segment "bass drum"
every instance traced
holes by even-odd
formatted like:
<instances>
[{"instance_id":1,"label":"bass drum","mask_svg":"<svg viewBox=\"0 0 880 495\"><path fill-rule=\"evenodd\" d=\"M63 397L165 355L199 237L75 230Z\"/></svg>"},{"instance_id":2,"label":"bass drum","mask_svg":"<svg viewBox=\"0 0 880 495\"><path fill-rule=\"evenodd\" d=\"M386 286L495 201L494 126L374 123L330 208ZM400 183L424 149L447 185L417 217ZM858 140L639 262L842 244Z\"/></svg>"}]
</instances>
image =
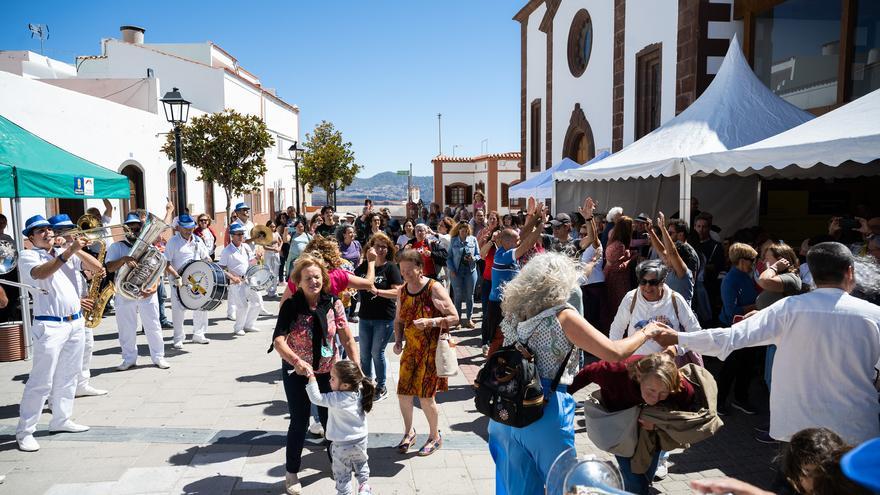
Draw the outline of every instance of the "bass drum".
<instances>
[{"instance_id":1,"label":"bass drum","mask_svg":"<svg viewBox=\"0 0 880 495\"><path fill-rule=\"evenodd\" d=\"M219 306L226 295L227 289L227 281L224 273L218 264L197 260L192 260L184 265L180 273L181 279L181 285L175 289L183 306L188 309L193 310L210 311Z\"/></svg>"}]
</instances>

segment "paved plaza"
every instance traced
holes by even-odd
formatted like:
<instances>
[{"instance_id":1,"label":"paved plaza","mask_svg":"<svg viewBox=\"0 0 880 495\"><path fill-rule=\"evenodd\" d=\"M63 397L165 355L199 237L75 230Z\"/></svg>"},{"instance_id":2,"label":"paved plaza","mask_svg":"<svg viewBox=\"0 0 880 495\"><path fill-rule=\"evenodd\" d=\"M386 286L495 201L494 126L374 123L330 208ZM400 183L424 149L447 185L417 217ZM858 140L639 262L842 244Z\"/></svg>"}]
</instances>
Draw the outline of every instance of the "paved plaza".
<instances>
[{"instance_id":1,"label":"paved plaza","mask_svg":"<svg viewBox=\"0 0 880 495\"><path fill-rule=\"evenodd\" d=\"M47 435L49 414L42 416L36 437L42 448L36 453L19 452L14 437L20 398L31 362L0 363L0 474L8 475L0 493L21 494L258 494L283 492L285 432L289 421L277 354L267 354L275 317L260 316L259 332L235 338L222 306L210 314L209 345L187 343L180 352L170 346L171 330L165 332L170 370L161 370L151 365L144 336L139 336L140 366L124 372L115 371L120 359L114 316L106 317L96 332L92 384L111 391L108 396L77 398L73 420L93 427L88 433ZM487 420L475 411L469 382L483 360L478 354L479 330L459 332L461 373L450 380L450 392L438 395L443 448L428 458L400 454L390 448L400 440L403 428L394 393L398 362L389 348L389 399L376 404L369 415L371 484L376 494L494 494L494 468L486 442ZM767 414L749 417L739 414L725 418L725 427L712 439L671 456L670 476L654 485L662 493L690 493L686 480L728 474L766 487L774 476L769 466L776 449L752 440L752 427L767 420ZM305 494L335 494L325 449L314 438L304 454L302 478ZM591 446L579 418L577 441L581 453L608 456ZM427 422L417 410L414 423L419 436L417 447L426 441ZM279 303L267 300L267 310L275 311Z\"/></svg>"}]
</instances>

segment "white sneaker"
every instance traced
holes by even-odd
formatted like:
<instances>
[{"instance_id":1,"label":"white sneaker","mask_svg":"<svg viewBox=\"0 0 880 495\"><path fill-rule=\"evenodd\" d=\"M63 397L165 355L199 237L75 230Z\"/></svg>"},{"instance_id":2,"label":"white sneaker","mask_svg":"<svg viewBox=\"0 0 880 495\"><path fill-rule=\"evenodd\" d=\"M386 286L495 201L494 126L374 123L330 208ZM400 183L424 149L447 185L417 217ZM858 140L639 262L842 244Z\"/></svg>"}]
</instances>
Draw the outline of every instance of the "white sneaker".
<instances>
[{"instance_id":1,"label":"white sneaker","mask_svg":"<svg viewBox=\"0 0 880 495\"><path fill-rule=\"evenodd\" d=\"M108 390L98 389L93 387L89 385L85 385L78 388L75 395L76 397L97 396L102 396L108 394Z\"/></svg>"},{"instance_id":2,"label":"white sneaker","mask_svg":"<svg viewBox=\"0 0 880 495\"><path fill-rule=\"evenodd\" d=\"M239 336L244 336L245 334L245 330L243 329L237 329L239 330L234 330L234 335Z\"/></svg>"},{"instance_id":3,"label":"white sneaker","mask_svg":"<svg viewBox=\"0 0 880 495\"><path fill-rule=\"evenodd\" d=\"M249 328L248 327L244 328L245 333L246 332L251 333L259 332L260 330L256 328L251 327Z\"/></svg>"},{"instance_id":4,"label":"white sneaker","mask_svg":"<svg viewBox=\"0 0 880 495\"><path fill-rule=\"evenodd\" d=\"M657 469L656 469L654 477L658 479L663 479L667 477L668 471L668 463L666 458L660 458L658 464Z\"/></svg>"},{"instance_id":5,"label":"white sneaker","mask_svg":"<svg viewBox=\"0 0 880 495\"><path fill-rule=\"evenodd\" d=\"M316 421L310 425L308 429L309 433L319 437L323 437L325 433L323 427L321 423Z\"/></svg>"},{"instance_id":6,"label":"white sneaker","mask_svg":"<svg viewBox=\"0 0 880 495\"><path fill-rule=\"evenodd\" d=\"M50 432L54 433L61 432L76 433L88 431L90 428L89 426L81 425L69 420L63 424L59 426L54 428L50 428Z\"/></svg>"},{"instance_id":7,"label":"white sneaker","mask_svg":"<svg viewBox=\"0 0 880 495\"><path fill-rule=\"evenodd\" d=\"M173 348L178 350L183 349L184 344L182 343L184 342L177 342L173 343Z\"/></svg>"},{"instance_id":8,"label":"white sneaker","mask_svg":"<svg viewBox=\"0 0 880 495\"><path fill-rule=\"evenodd\" d=\"M20 450L27 452L34 452L39 450L40 446L33 436L29 434L30 435L20 436L22 437L16 436L17 442Z\"/></svg>"},{"instance_id":9,"label":"white sneaker","mask_svg":"<svg viewBox=\"0 0 880 495\"><path fill-rule=\"evenodd\" d=\"M287 472L285 479L285 489L287 494L292 495L300 495L302 491L302 486L300 482L296 473L291 473Z\"/></svg>"},{"instance_id":10,"label":"white sneaker","mask_svg":"<svg viewBox=\"0 0 880 495\"><path fill-rule=\"evenodd\" d=\"M117 370L120 371L125 371L135 366L137 362L129 361L124 361L119 365L117 366Z\"/></svg>"},{"instance_id":11,"label":"white sneaker","mask_svg":"<svg viewBox=\"0 0 880 495\"><path fill-rule=\"evenodd\" d=\"M155 366L161 369L166 369L170 368L170 364L163 358L161 358L154 362Z\"/></svg>"},{"instance_id":12,"label":"white sneaker","mask_svg":"<svg viewBox=\"0 0 880 495\"><path fill-rule=\"evenodd\" d=\"M209 344L210 340L206 337L202 335L193 335L192 340L193 343L204 344Z\"/></svg>"}]
</instances>

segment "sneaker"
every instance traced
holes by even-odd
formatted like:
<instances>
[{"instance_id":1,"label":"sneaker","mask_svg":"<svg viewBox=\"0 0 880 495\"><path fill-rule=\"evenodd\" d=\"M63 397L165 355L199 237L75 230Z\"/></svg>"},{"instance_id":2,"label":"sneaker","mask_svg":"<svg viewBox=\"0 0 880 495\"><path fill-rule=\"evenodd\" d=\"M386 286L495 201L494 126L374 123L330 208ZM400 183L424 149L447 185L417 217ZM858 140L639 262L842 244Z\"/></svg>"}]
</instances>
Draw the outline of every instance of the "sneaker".
<instances>
[{"instance_id":1,"label":"sneaker","mask_svg":"<svg viewBox=\"0 0 880 495\"><path fill-rule=\"evenodd\" d=\"M27 452L34 452L39 450L40 446L33 436L29 434L22 436L16 436L17 442L20 450Z\"/></svg>"},{"instance_id":2,"label":"sneaker","mask_svg":"<svg viewBox=\"0 0 880 495\"><path fill-rule=\"evenodd\" d=\"M81 387L77 388L75 396L77 397L96 396L102 396L108 394L108 390L98 389L93 387L89 385L84 385Z\"/></svg>"},{"instance_id":3,"label":"sneaker","mask_svg":"<svg viewBox=\"0 0 880 495\"><path fill-rule=\"evenodd\" d=\"M161 358L154 362L155 366L161 369L166 369L170 368L170 364L163 358Z\"/></svg>"},{"instance_id":4,"label":"sneaker","mask_svg":"<svg viewBox=\"0 0 880 495\"><path fill-rule=\"evenodd\" d=\"M662 480L667 477L668 471L668 463L666 458L660 458L658 462L657 468L655 472L654 478Z\"/></svg>"},{"instance_id":5,"label":"sneaker","mask_svg":"<svg viewBox=\"0 0 880 495\"><path fill-rule=\"evenodd\" d=\"M125 371L135 366L137 362L131 361L124 361L119 365L117 366L117 370L120 371Z\"/></svg>"},{"instance_id":6,"label":"sneaker","mask_svg":"<svg viewBox=\"0 0 880 495\"><path fill-rule=\"evenodd\" d=\"M245 330L243 329L236 329L238 330L234 330L234 335L239 336L244 336L245 334Z\"/></svg>"},{"instance_id":7,"label":"sneaker","mask_svg":"<svg viewBox=\"0 0 880 495\"><path fill-rule=\"evenodd\" d=\"M184 344L182 343L184 342L174 342L173 344L173 348L176 349L180 350L183 349Z\"/></svg>"},{"instance_id":8,"label":"sneaker","mask_svg":"<svg viewBox=\"0 0 880 495\"><path fill-rule=\"evenodd\" d=\"M388 397L388 394L387 387L382 386L384 387L377 388L376 392L376 396L374 400L374 402L378 402L384 400Z\"/></svg>"},{"instance_id":9,"label":"sneaker","mask_svg":"<svg viewBox=\"0 0 880 495\"><path fill-rule=\"evenodd\" d=\"M756 415L758 412L751 404L746 401L740 402L734 399L731 403L732 407L748 415Z\"/></svg>"},{"instance_id":10,"label":"sneaker","mask_svg":"<svg viewBox=\"0 0 880 495\"><path fill-rule=\"evenodd\" d=\"M193 335L192 340L193 343L204 344L209 344L210 340L206 337L202 335Z\"/></svg>"},{"instance_id":11,"label":"sneaker","mask_svg":"<svg viewBox=\"0 0 880 495\"><path fill-rule=\"evenodd\" d=\"M231 315L227 314L226 319L231 321L235 321L236 320L236 316L235 315Z\"/></svg>"},{"instance_id":12,"label":"sneaker","mask_svg":"<svg viewBox=\"0 0 880 495\"><path fill-rule=\"evenodd\" d=\"M323 427L321 423L316 421L309 426L308 431L313 435L319 437L323 437L325 433Z\"/></svg>"},{"instance_id":13,"label":"sneaker","mask_svg":"<svg viewBox=\"0 0 880 495\"><path fill-rule=\"evenodd\" d=\"M367 482L363 482L365 483L360 484L358 490L358 495L372 495L372 491L371 488Z\"/></svg>"},{"instance_id":14,"label":"sneaker","mask_svg":"<svg viewBox=\"0 0 880 495\"><path fill-rule=\"evenodd\" d=\"M255 333L260 331L259 329L252 327L245 327L244 330L245 332L250 333Z\"/></svg>"},{"instance_id":15,"label":"sneaker","mask_svg":"<svg viewBox=\"0 0 880 495\"><path fill-rule=\"evenodd\" d=\"M160 323L162 329L173 329L173 325L171 322L167 321Z\"/></svg>"},{"instance_id":16,"label":"sneaker","mask_svg":"<svg viewBox=\"0 0 880 495\"><path fill-rule=\"evenodd\" d=\"M359 318L357 316L353 316L347 319L351 323L357 323L359 322Z\"/></svg>"},{"instance_id":17,"label":"sneaker","mask_svg":"<svg viewBox=\"0 0 880 495\"><path fill-rule=\"evenodd\" d=\"M88 431L90 428L89 426L81 425L69 420L60 426L52 428L51 426L49 432L54 433L63 432L72 433L76 433Z\"/></svg>"},{"instance_id":18,"label":"sneaker","mask_svg":"<svg viewBox=\"0 0 880 495\"><path fill-rule=\"evenodd\" d=\"M762 425L755 426L754 429L756 433L769 433L770 425L768 424L760 424Z\"/></svg>"},{"instance_id":19,"label":"sneaker","mask_svg":"<svg viewBox=\"0 0 880 495\"><path fill-rule=\"evenodd\" d=\"M761 443L768 444L777 444L781 442L773 438L766 432L759 432L754 436L755 440Z\"/></svg>"},{"instance_id":20,"label":"sneaker","mask_svg":"<svg viewBox=\"0 0 880 495\"><path fill-rule=\"evenodd\" d=\"M302 486L300 482L296 473L291 473L287 472L285 479L285 489L287 494L292 495L300 495L302 491Z\"/></svg>"}]
</instances>

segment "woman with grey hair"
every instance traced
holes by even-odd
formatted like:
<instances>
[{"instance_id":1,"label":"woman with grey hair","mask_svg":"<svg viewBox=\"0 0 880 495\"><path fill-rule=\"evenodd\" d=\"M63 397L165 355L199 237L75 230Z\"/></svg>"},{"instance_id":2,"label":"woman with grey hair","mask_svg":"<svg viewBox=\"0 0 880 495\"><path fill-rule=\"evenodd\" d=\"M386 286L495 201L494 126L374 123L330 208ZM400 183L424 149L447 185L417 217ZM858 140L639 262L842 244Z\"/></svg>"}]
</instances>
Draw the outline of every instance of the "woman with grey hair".
<instances>
[{"instance_id":1,"label":"woman with grey hair","mask_svg":"<svg viewBox=\"0 0 880 495\"><path fill-rule=\"evenodd\" d=\"M612 341L586 321L577 310L567 303L573 291L578 287L579 267L570 257L557 253L543 253L532 258L513 280L504 285L501 307L505 317L501 325L505 346L518 342L525 344L535 357L535 361L544 391L546 403L541 419L522 428L512 427L490 420L488 429L490 450L496 465L496 484L499 492L512 495L542 493L550 466L561 452L574 446L574 420L575 400L566 392L579 368L576 348L580 348L602 359L616 362L624 359L649 340L648 330L633 331L629 338ZM551 391L551 384L559 369L563 370L557 388Z\"/></svg>"}]
</instances>

